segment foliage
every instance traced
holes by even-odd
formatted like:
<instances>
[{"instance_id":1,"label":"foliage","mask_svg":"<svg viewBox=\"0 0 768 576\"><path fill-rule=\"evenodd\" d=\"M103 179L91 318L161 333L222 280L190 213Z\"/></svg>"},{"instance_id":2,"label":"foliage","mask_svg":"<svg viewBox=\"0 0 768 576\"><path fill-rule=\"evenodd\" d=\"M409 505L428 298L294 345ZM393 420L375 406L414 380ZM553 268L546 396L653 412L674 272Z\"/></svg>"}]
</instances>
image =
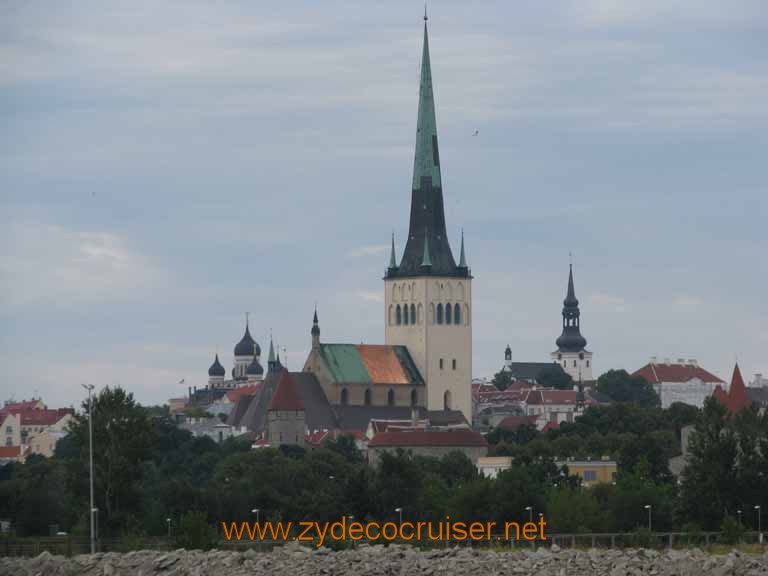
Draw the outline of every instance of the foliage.
<instances>
[{"instance_id":1,"label":"foliage","mask_svg":"<svg viewBox=\"0 0 768 576\"><path fill-rule=\"evenodd\" d=\"M610 398L615 402L632 402L644 407L654 407L659 405L659 398L653 388L643 377L639 376L634 377L629 375L624 369L620 370L610 370L599 377L597 383L597 390Z\"/></svg>"},{"instance_id":2,"label":"foliage","mask_svg":"<svg viewBox=\"0 0 768 576\"><path fill-rule=\"evenodd\" d=\"M497 389L501 391L506 390L511 384L513 380L510 372L506 371L502 369L493 376L492 383Z\"/></svg>"},{"instance_id":3,"label":"foliage","mask_svg":"<svg viewBox=\"0 0 768 576\"><path fill-rule=\"evenodd\" d=\"M744 528L737 519L730 515L726 514L724 517L719 530L722 532L722 543L735 544L740 541L744 532Z\"/></svg>"},{"instance_id":4,"label":"foliage","mask_svg":"<svg viewBox=\"0 0 768 576\"><path fill-rule=\"evenodd\" d=\"M565 390L572 390L574 386L574 382L571 376L567 373L560 369L558 365L553 364L551 368L545 368L539 373L536 379L538 384L544 387Z\"/></svg>"},{"instance_id":5,"label":"foliage","mask_svg":"<svg viewBox=\"0 0 768 576\"><path fill-rule=\"evenodd\" d=\"M178 528L175 534L175 544L178 548L208 550L215 546L217 539L216 529L208 523L207 517L205 513L201 511L190 511L183 514L180 519Z\"/></svg>"}]
</instances>

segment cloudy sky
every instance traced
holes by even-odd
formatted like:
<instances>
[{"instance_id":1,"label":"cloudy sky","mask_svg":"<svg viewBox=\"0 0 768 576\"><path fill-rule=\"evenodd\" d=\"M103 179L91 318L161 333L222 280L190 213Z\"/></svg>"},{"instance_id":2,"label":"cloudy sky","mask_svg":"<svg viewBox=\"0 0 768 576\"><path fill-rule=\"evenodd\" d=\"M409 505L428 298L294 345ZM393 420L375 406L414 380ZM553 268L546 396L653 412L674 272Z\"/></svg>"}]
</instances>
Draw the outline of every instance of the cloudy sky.
<instances>
[{"instance_id":1,"label":"cloudy sky","mask_svg":"<svg viewBox=\"0 0 768 576\"><path fill-rule=\"evenodd\" d=\"M254 335L266 350L270 331L287 351L289 368L300 369L309 347L312 309L317 301L323 341L383 343L383 275L392 230L400 248L407 231L424 5L418 2L2 2L0 11L0 400L41 395L51 405L70 405L82 397L81 383L125 386L144 403L160 402L185 390L178 382L202 386L217 347L228 370L248 310ZM573 251L577 295L582 303L582 326L598 372L617 367L636 370L651 356L693 358L725 379L737 357L745 375L768 371L768 41L768 12L763 1L677 0L564 0L548 2L431 2L430 35L447 218L455 249L463 226L474 280L474 376L491 375L501 364L507 342L516 360L546 361L559 333L569 251Z\"/></svg>"}]
</instances>

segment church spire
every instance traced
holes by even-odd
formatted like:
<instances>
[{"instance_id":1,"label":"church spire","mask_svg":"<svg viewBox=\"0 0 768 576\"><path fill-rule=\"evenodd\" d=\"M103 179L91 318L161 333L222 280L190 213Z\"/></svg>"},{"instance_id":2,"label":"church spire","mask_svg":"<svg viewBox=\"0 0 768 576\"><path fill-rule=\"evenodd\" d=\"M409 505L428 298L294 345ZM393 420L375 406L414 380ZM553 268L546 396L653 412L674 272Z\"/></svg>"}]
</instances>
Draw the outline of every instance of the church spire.
<instances>
[{"instance_id":1,"label":"church spire","mask_svg":"<svg viewBox=\"0 0 768 576\"><path fill-rule=\"evenodd\" d=\"M462 227L461 236L460 257L460 261L458 267L461 269L467 269L468 267L465 254L464 239L464 233Z\"/></svg>"},{"instance_id":2,"label":"church spire","mask_svg":"<svg viewBox=\"0 0 768 576\"><path fill-rule=\"evenodd\" d=\"M563 330L561 336L557 338L556 343L559 351L582 351L586 346L586 339L580 334L580 317L579 302L575 295L572 266L572 264L569 264L569 275L567 293L563 305L562 313L563 319Z\"/></svg>"},{"instance_id":3,"label":"church spire","mask_svg":"<svg viewBox=\"0 0 768 576\"><path fill-rule=\"evenodd\" d=\"M389 270L394 270L397 268L397 264L395 252L394 233L393 231L391 239L391 250L389 266Z\"/></svg>"},{"instance_id":4,"label":"church spire","mask_svg":"<svg viewBox=\"0 0 768 576\"><path fill-rule=\"evenodd\" d=\"M447 236L445 218L434 98L427 23L425 18L424 26L415 150L413 170L409 232L399 267L390 266L387 272L388 277L420 276L425 274L444 276L468 276L468 270L457 268ZM425 268L423 264L425 251L429 252L430 267Z\"/></svg>"},{"instance_id":5,"label":"church spire","mask_svg":"<svg viewBox=\"0 0 768 576\"><path fill-rule=\"evenodd\" d=\"M432 267L432 262L430 256L429 246L428 239L428 234L425 230L424 248L422 258L421 267Z\"/></svg>"}]
</instances>

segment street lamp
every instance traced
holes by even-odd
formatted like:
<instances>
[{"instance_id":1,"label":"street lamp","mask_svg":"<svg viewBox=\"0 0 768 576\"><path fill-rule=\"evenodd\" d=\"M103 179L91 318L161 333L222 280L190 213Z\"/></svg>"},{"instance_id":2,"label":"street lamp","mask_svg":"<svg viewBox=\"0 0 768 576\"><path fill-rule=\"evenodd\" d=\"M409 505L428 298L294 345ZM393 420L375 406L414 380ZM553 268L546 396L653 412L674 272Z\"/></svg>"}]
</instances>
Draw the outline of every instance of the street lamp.
<instances>
[{"instance_id":1,"label":"street lamp","mask_svg":"<svg viewBox=\"0 0 768 576\"><path fill-rule=\"evenodd\" d=\"M402 518L403 508L401 507L399 507L395 509L395 512L399 513L399 523L402 527Z\"/></svg>"},{"instance_id":2,"label":"street lamp","mask_svg":"<svg viewBox=\"0 0 768 576\"><path fill-rule=\"evenodd\" d=\"M652 506L649 504L644 506L645 509L648 510L648 528L649 532L652 532Z\"/></svg>"},{"instance_id":3,"label":"street lamp","mask_svg":"<svg viewBox=\"0 0 768 576\"><path fill-rule=\"evenodd\" d=\"M739 509L737 511L738 518L738 522L740 527L742 526L742 511L743 510Z\"/></svg>"},{"instance_id":4,"label":"street lamp","mask_svg":"<svg viewBox=\"0 0 768 576\"><path fill-rule=\"evenodd\" d=\"M525 509L526 510L529 512L529 522L533 523L532 522L533 512L533 507L531 506L526 506Z\"/></svg>"},{"instance_id":5,"label":"street lamp","mask_svg":"<svg viewBox=\"0 0 768 576\"><path fill-rule=\"evenodd\" d=\"M167 519L166 517L167 529L167 535L170 540L171 537L171 528L172 522L170 517L168 517Z\"/></svg>"},{"instance_id":6,"label":"street lamp","mask_svg":"<svg viewBox=\"0 0 768 576\"><path fill-rule=\"evenodd\" d=\"M256 523L259 524L259 520L260 510L259 508L255 508L251 510L252 515L253 514L256 514L256 519L257 517Z\"/></svg>"},{"instance_id":7,"label":"street lamp","mask_svg":"<svg viewBox=\"0 0 768 576\"><path fill-rule=\"evenodd\" d=\"M759 505L755 505L754 508L757 512L758 516L758 541L762 544L763 539L761 521L761 506Z\"/></svg>"},{"instance_id":8,"label":"street lamp","mask_svg":"<svg viewBox=\"0 0 768 576\"><path fill-rule=\"evenodd\" d=\"M93 384L81 384L88 392L88 412L89 434L89 464L90 486L90 528L91 554L95 554L96 550L96 539L95 518L96 510L94 506L94 491L93 454L92 399L91 395L94 388Z\"/></svg>"}]
</instances>

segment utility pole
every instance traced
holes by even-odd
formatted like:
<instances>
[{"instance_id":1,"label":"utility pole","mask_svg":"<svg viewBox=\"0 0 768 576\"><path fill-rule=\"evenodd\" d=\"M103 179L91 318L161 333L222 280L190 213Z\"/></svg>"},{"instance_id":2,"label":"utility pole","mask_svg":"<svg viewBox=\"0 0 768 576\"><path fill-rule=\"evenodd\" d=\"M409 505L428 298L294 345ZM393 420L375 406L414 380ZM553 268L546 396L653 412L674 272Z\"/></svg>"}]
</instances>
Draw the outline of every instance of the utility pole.
<instances>
[{"instance_id":1,"label":"utility pole","mask_svg":"<svg viewBox=\"0 0 768 576\"><path fill-rule=\"evenodd\" d=\"M90 527L90 542L91 554L96 554L96 531L95 520L96 510L94 506L94 480L93 457L93 421L92 392L95 386L91 384L82 384L83 387L88 390L88 413L89 435L89 465L90 487L90 505L89 509Z\"/></svg>"}]
</instances>

